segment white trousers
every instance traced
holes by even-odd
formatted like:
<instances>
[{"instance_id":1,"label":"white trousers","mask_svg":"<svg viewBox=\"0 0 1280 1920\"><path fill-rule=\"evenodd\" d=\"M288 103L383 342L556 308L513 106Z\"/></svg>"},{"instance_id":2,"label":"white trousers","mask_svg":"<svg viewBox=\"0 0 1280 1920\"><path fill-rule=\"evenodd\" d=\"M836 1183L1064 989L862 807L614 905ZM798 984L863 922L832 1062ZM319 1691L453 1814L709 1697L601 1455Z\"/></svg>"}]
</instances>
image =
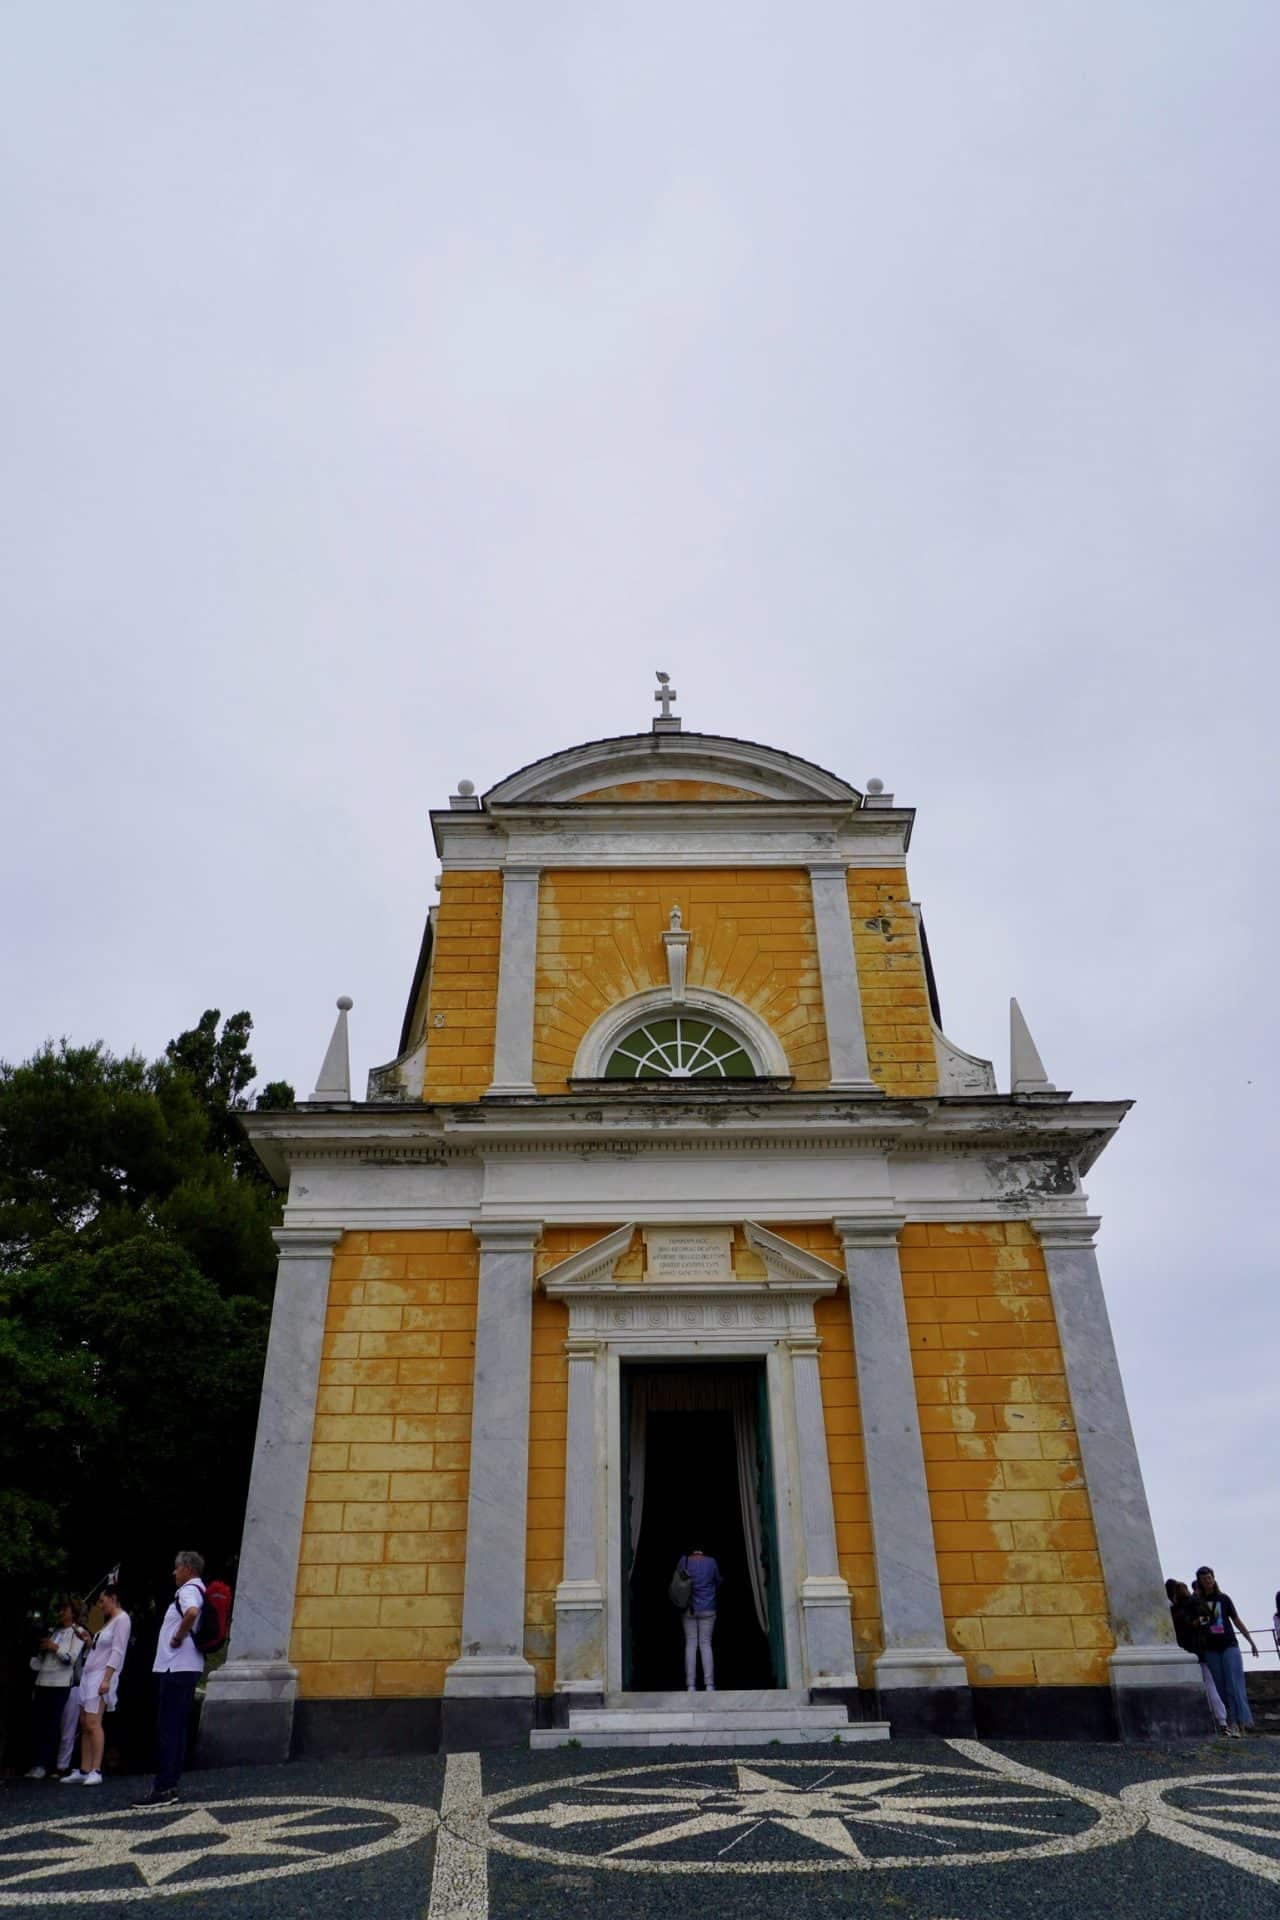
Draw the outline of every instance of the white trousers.
<instances>
[{"instance_id":1,"label":"white trousers","mask_svg":"<svg viewBox=\"0 0 1280 1920\"><path fill-rule=\"evenodd\" d=\"M683 1618L685 1645L685 1678L687 1690L695 1690L697 1661L700 1655L704 1685L707 1690L714 1689L714 1662L712 1648L712 1639L716 1617L714 1613L697 1615L686 1613Z\"/></svg>"},{"instance_id":2,"label":"white trousers","mask_svg":"<svg viewBox=\"0 0 1280 1920\"><path fill-rule=\"evenodd\" d=\"M56 1765L60 1771L70 1766L79 1723L80 1700L78 1685L71 1685L68 1689L68 1697L61 1719L59 1748Z\"/></svg>"}]
</instances>

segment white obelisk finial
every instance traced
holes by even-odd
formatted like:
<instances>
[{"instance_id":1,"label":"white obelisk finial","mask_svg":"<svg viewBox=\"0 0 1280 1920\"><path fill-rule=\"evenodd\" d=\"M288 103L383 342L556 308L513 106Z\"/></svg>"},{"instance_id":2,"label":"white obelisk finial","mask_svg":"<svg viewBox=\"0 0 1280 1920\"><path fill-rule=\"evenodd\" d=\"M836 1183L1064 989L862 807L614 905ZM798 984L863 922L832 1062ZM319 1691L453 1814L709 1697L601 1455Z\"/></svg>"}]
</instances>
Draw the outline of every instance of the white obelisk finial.
<instances>
[{"instance_id":1,"label":"white obelisk finial","mask_svg":"<svg viewBox=\"0 0 1280 1920\"><path fill-rule=\"evenodd\" d=\"M354 1003L349 996L343 995L336 1002L338 1014L312 1098L314 1102L335 1103L351 1103L348 1027L348 1013Z\"/></svg>"},{"instance_id":2,"label":"white obelisk finial","mask_svg":"<svg viewBox=\"0 0 1280 1920\"><path fill-rule=\"evenodd\" d=\"M1010 1055L1011 1063L1010 1082L1012 1094L1055 1092L1057 1087L1047 1077L1042 1060L1016 998L1010 1000Z\"/></svg>"}]
</instances>

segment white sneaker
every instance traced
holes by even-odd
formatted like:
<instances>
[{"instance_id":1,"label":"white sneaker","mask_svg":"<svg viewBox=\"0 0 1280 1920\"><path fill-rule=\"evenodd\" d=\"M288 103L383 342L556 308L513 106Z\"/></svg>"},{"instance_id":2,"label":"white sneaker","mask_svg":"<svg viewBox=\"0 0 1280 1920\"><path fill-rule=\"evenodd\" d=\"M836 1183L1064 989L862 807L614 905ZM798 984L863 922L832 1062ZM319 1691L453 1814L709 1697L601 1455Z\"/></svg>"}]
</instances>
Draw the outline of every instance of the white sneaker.
<instances>
[{"instance_id":1,"label":"white sneaker","mask_svg":"<svg viewBox=\"0 0 1280 1920\"><path fill-rule=\"evenodd\" d=\"M78 1784L83 1783L85 1776L79 1768L74 1768L62 1777L60 1784Z\"/></svg>"},{"instance_id":2,"label":"white sneaker","mask_svg":"<svg viewBox=\"0 0 1280 1920\"><path fill-rule=\"evenodd\" d=\"M37 1765L28 1770L24 1777L28 1779L37 1780L46 1778L46 1770L44 1767Z\"/></svg>"},{"instance_id":3,"label":"white sneaker","mask_svg":"<svg viewBox=\"0 0 1280 1920\"><path fill-rule=\"evenodd\" d=\"M85 1787L103 1785L103 1777L100 1771L95 1770L83 1775L79 1783Z\"/></svg>"}]
</instances>

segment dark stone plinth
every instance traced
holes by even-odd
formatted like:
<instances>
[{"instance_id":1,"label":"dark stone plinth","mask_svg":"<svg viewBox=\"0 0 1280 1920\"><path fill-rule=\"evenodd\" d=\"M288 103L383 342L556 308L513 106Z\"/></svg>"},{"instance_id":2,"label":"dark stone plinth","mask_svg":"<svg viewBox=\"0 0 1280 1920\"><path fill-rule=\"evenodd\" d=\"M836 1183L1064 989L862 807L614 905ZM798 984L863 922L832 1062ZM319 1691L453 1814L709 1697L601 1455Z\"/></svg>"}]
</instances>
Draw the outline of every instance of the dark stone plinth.
<instances>
[{"instance_id":1,"label":"dark stone plinth","mask_svg":"<svg viewBox=\"0 0 1280 1920\"><path fill-rule=\"evenodd\" d=\"M973 1690L967 1687L920 1688L912 1687L883 1689L877 1693L874 1718L889 1721L891 1738L952 1737L974 1737L976 1730Z\"/></svg>"}]
</instances>

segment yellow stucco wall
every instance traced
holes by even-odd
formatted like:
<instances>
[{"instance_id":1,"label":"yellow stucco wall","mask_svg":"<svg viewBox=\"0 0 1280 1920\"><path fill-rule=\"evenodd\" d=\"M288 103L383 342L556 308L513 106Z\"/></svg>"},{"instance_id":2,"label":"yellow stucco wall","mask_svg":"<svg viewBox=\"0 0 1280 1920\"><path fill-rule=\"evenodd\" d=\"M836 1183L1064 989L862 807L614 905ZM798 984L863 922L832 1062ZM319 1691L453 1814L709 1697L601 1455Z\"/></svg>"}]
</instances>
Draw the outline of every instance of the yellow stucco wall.
<instances>
[{"instance_id":1,"label":"yellow stucco wall","mask_svg":"<svg viewBox=\"0 0 1280 1920\"><path fill-rule=\"evenodd\" d=\"M1015 1222L978 1225L906 1225L901 1236L901 1261L948 1642L964 1656L974 1686L1108 1684L1107 1657L1113 1647L1097 1546L1042 1253L1029 1226Z\"/></svg>"},{"instance_id":2,"label":"yellow stucco wall","mask_svg":"<svg viewBox=\"0 0 1280 1920\"><path fill-rule=\"evenodd\" d=\"M865 1680L870 1683L869 1662L882 1648L881 1617L871 1529L852 1326L847 1289L843 1284L838 1293L815 1301L815 1320L821 1343L819 1365L835 1515L839 1569L850 1588L857 1662ZM773 1227L778 1234L843 1270L843 1248L830 1223Z\"/></svg>"},{"instance_id":3,"label":"yellow stucco wall","mask_svg":"<svg viewBox=\"0 0 1280 1920\"><path fill-rule=\"evenodd\" d=\"M894 1095L929 1095L938 1091L937 1070L926 981L917 923L911 908L905 868L850 869L848 887L870 1074L886 1093Z\"/></svg>"},{"instance_id":4,"label":"yellow stucco wall","mask_svg":"<svg viewBox=\"0 0 1280 1920\"><path fill-rule=\"evenodd\" d=\"M446 1666L458 1656L466 1533L478 1251L470 1231L348 1233L333 1256L291 1650L304 1696L313 1698L439 1696Z\"/></svg>"},{"instance_id":5,"label":"yellow stucco wall","mask_svg":"<svg viewBox=\"0 0 1280 1920\"><path fill-rule=\"evenodd\" d=\"M742 1001L774 1029L786 1051L798 1086L821 1086L830 1078L809 876L803 869L602 871L545 871L540 888L533 1078L540 1093L563 1092L582 1036L598 1015L633 994L667 986L666 954L661 939L672 905L680 904L691 939L688 966L689 984L719 990Z\"/></svg>"},{"instance_id":6,"label":"yellow stucco wall","mask_svg":"<svg viewBox=\"0 0 1280 1920\"><path fill-rule=\"evenodd\" d=\"M479 1098L492 1081L502 903L502 875L498 871L445 871L442 878L432 957L427 1024L427 1050L423 1098L429 1101L459 1101Z\"/></svg>"}]
</instances>

